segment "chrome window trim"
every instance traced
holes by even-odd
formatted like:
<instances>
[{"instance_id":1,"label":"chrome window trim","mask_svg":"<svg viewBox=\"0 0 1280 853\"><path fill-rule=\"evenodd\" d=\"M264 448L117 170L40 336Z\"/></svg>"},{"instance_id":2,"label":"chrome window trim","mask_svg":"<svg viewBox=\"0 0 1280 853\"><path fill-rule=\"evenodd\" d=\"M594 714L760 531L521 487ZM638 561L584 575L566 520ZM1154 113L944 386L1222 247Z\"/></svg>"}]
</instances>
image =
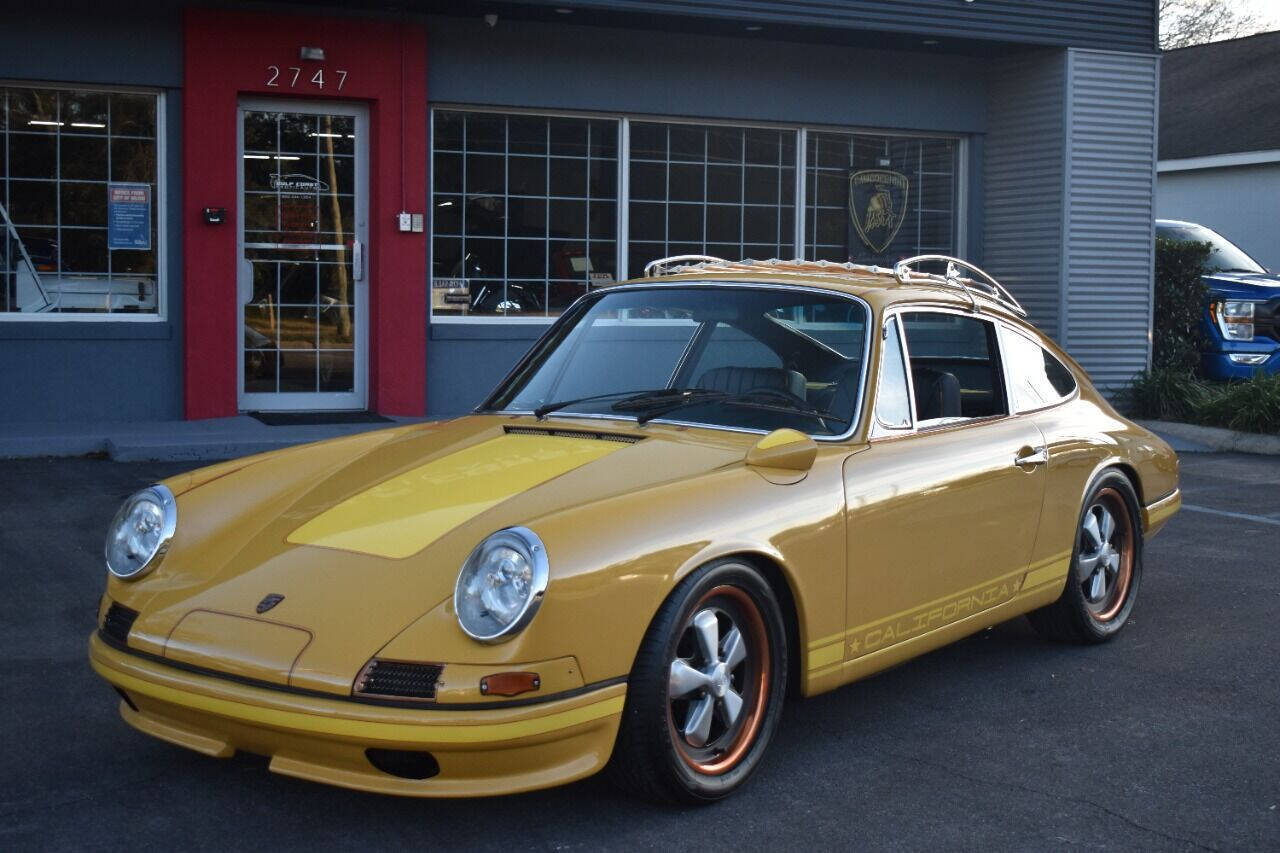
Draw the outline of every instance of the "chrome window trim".
<instances>
[{"instance_id":1,"label":"chrome window trim","mask_svg":"<svg viewBox=\"0 0 1280 853\"><path fill-rule=\"evenodd\" d=\"M567 307L561 316L566 317L585 300L603 297L607 293L696 286L761 290L778 290L811 293L848 299L862 306L867 314L859 376L861 386L849 427L843 434L833 436L806 434L815 441L828 442L843 442L852 437L860 426L868 392L867 382L871 337L870 330L874 325L875 312L867 301L853 294L821 287L763 282L710 281L694 279L679 281L644 281L600 289L584 295ZM691 422L659 417L646 422L740 433L766 435L774 430L730 426L700 422ZM560 410L546 416L569 419L580 418L626 421L634 424L635 417L615 415L571 412ZM493 397L496 387L472 413L488 415L534 415L532 410L498 410L481 408ZM522 358L497 387L506 383L524 363ZM543 340L538 339L525 357L532 353Z\"/></svg>"},{"instance_id":2,"label":"chrome window trim","mask_svg":"<svg viewBox=\"0 0 1280 853\"><path fill-rule=\"evenodd\" d=\"M881 434L878 438L897 438L938 432L950 428L997 422L1015 417L1010 397L1006 360L1003 354L999 325L1004 322L1000 318L966 309L936 306L928 303L903 303L892 306L885 311L886 320L890 318L898 319L904 357L906 361L913 425L911 429L897 429L888 434ZM899 317L903 313L945 313L989 323L995 331L996 349L995 353L999 361L999 373L1003 387L1006 413L970 418L940 418L920 421L916 409L914 386L911 371L909 343Z\"/></svg>"},{"instance_id":3,"label":"chrome window trim","mask_svg":"<svg viewBox=\"0 0 1280 853\"><path fill-rule=\"evenodd\" d=\"M887 313L884 317L881 327L882 332L880 354L875 393L875 404L872 408L874 419L872 438L879 438L888 435L899 435L914 432L916 425L916 417L913 386L906 347L905 336L898 318L895 314ZM890 425L881 420L878 414L878 404L882 386L886 352L884 344L890 323L894 325L897 331L899 354L902 360L908 398L908 423L904 426Z\"/></svg>"}]
</instances>

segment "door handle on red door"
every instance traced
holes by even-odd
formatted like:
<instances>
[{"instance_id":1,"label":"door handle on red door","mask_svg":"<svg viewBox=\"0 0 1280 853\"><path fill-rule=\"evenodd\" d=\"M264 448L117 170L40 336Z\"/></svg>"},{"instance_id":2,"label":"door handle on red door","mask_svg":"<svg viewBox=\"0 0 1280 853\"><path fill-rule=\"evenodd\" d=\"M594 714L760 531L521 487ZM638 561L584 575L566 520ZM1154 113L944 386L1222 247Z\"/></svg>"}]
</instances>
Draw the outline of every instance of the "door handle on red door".
<instances>
[{"instance_id":1,"label":"door handle on red door","mask_svg":"<svg viewBox=\"0 0 1280 853\"><path fill-rule=\"evenodd\" d=\"M1024 447L1015 458L1015 464L1019 467L1029 467L1039 465L1045 465L1048 461L1048 453L1046 447L1042 446L1037 448Z\"/></svg>"}]
</instances>

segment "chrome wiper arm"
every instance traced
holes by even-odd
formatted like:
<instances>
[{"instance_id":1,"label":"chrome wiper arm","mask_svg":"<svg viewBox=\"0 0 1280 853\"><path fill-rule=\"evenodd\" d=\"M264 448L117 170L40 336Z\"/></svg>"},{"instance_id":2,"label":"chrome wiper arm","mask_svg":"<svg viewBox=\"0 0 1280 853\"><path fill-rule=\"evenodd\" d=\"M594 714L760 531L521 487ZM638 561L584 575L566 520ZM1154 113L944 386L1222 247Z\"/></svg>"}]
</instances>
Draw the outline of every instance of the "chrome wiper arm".
<instances>
[{"instance_id":1,"label":"chrome wiper arm","mask_svg":"<svg viewBox=\"0 0 1280 853\"><path fill-rule=\"evenodd\" d=\"M654 419L684 407L705 403L721 403L807 416L822 423L825 428L827 419L842 424L848 424L847 420L817 410L758 402L752 399L754 393L750 392L742 394L730 395L725 392L713 392L696 397L692 397L670 405L656 408L637 417L637 425L642 425Z\"/></svg>"},{"instance_id":2,"label":"chrome wiper arm","mask_svg":"<svg viewBox=\"0 0 1280 853\"><path fill-rule=\"evenodd\" d=\"M636 390L599 394L543 404L533 410L534 416L540 420L550 413L576 404L611 399L616 397L625 398L618 403L647 399L653 397L669 396L682 393L677 389L664 388L660 389Z\"/></svg>"}]
</instances>

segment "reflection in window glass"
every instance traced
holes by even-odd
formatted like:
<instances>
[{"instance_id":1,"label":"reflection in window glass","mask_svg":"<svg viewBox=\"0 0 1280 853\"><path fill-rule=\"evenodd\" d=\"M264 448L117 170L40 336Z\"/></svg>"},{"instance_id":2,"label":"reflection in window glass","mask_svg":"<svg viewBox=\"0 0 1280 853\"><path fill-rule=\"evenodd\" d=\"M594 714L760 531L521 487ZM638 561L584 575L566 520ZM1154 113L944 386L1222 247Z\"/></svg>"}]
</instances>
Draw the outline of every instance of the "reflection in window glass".
<instances>
[{"instance_id":1,"label":"reflection in window glass","mask_svg":"<svg viewBox=\"0 0 1280 853\"><path fill-rule=\"evenodd\" d=\"M911 423L911 408L902 348L896 320L885 325L876 413L877 420L884 426L892 428L909 428Z\"/></svg>"},{"instance_id":2,"label":"reflection in window glass","mask_svg":"<svg viewBox=\"0 0 1280 853\"><path fill-rule=\"evenodd\" d=\"M556 316L587 290L591 282L611 281L616 277L617 191L617 120L497 114L439 110L433 112L433 152L431 302L433 316Z\"/></svg>"},{"instance_id":3,"label":"reflection in window glass","mask_svg":"<svg viewBox=\"0 0 1280 853\"><path fill-rule=\"evenodd\" d=\"M683 254L706 254L733 260L790 257L794 255L794 193L796 153L795 130L634 122L630 122L630 181L628 262L631 276L640 276L646 263L659 258Z\"/></svg>"},{"instance_id":4,"label":"reflection in window glass","mask_svg":"<svg viewBox=\"0 0 1280 853\"><path fill-rule=\"evenodd\" d=\"M1036 343L1018 333L1003 327L1004 354L1007 362L1013 399L1018 411L1026 411L1044 407L1059 402L1072 394L1077 385L1070 371L1054 356Z\"/></svg>"},{"instance_id":5,"label":"reflection in window glass","mask_svg":"<svg viewBox=\"0 0 1280 853\"><path fill-rule=\"evenodd\" d=\"M919 254L955 254L956 140L810 131L807 144L805 246L807 258L844 262L889 265L902 258Z\"/></svg>"},{"instance_id":6,"label":"reflection in window glass","mask_svg":"<svg viewBox=\"0 0 1280 853\"><path fill-rule=\"evenodd\" d=\"M157 152L157 95L149 94L0 86L0 312L32 314L97 313L130 315L158 313Z\"/></svg>"}]
</instances>

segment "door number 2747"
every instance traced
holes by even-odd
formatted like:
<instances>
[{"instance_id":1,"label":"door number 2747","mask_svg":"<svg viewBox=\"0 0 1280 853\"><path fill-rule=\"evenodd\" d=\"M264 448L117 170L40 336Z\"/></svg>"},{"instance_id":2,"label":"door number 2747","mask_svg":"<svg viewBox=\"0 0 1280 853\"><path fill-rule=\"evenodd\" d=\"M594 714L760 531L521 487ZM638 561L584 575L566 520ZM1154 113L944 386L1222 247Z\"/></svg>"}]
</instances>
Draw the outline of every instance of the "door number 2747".
<instances>
[{"instance_id":1,"label":"door number 2747","mask_svg":"<svg viewBox=\"0 0 1280 853\"><path fill-rule=\"evenodd\" d=\"M268 75L265 86L278 87L282 85L281 78L286 77L288 88L296 88L303 69L295 66L288 67L282 70L278 65L268 65ZM303 82L309 82L318 88L324 90L326 83L323 68L316 70L309 80ZM341 91L344 87L348 72L344 70L334 70L333 75L337 78L336 90Z\"/></svg>"}]
</instances>

